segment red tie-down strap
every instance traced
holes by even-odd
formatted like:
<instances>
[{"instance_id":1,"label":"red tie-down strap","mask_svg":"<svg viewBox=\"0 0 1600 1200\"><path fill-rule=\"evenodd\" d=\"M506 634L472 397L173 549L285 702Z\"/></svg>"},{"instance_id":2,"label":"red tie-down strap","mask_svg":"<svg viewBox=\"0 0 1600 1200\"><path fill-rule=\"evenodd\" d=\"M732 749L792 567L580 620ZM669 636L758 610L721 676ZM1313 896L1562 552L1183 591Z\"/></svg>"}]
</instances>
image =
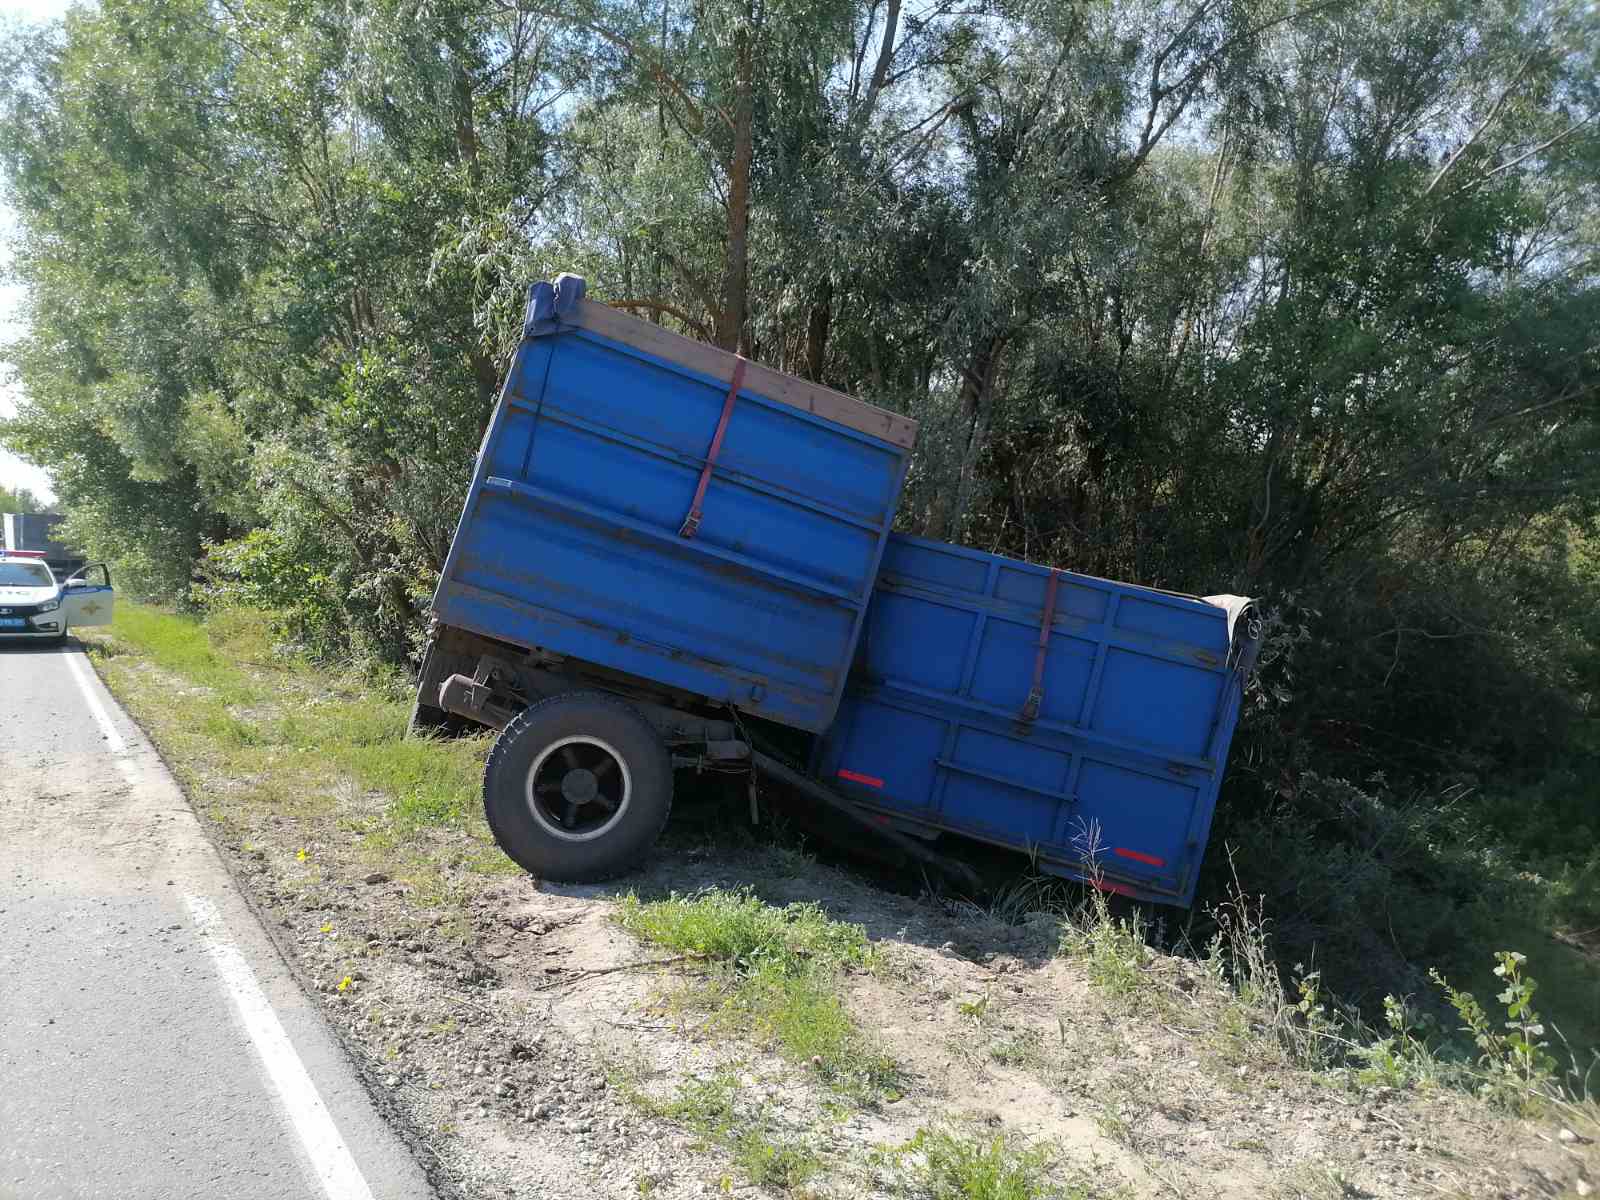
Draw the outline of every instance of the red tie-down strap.
<instances>
[{"instance_id":1,"label":"red tie-down strap","mask_svg":"<svg viewBox=\"0 0 1600 1200\"><path fill-rule=\"evenodd\" d=\"M1037 645L1032 686L1021 713L1021 720L1032 722L1039 714L1043 696L1043 680L1049 639L1053 623L1060 572L1052 568L1048 579L1044 605Z\"/></svg>"},{"instance_id":2,"label":"red tie-down strap","mask_svg":"<svg viewBox=\"0 0 1600 1200\"><path fill-rule=\"evenodd\" d=\"M697 535L703 515L703 504L714 465L717 461L736 397L742 386L747 362L742 356L737 356L730 386L707 455L689 511L679 531L681 537L692 538Z\"/></svg>"}]
</instances>

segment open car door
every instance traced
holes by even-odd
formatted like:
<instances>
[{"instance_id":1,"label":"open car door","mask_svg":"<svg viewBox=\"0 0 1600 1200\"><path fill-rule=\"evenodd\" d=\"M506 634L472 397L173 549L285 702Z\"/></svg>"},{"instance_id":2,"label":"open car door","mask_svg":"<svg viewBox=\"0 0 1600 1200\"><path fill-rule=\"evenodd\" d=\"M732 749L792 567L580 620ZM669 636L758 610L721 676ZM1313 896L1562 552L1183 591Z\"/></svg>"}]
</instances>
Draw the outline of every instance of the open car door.
<instances>
[{"instance_id":1,"label":"open car door","mask_svg":"<svg viewBox=\"0 0 1600 1200\"><path fill-rule=\"evenodd\" d=\"M75 627L106 625L111 623L113 616L114 593L106 564L91 564L70 575L63 585L62 604L69 629Z\"/></svg>"}]
</instances>

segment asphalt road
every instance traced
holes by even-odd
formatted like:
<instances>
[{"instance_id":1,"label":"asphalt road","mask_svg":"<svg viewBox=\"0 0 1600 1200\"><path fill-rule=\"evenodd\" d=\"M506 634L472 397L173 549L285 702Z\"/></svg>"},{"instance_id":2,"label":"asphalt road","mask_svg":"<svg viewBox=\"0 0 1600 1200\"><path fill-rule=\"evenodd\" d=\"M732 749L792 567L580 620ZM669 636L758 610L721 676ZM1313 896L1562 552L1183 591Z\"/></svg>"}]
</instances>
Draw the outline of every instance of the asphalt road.
<instances>
[{"instance_id":1,"label":"asphalt road","mask_svg":"<svg viewBox=\"0 0 1600 1200\"><path fill-rule=\"evenodd\" d=\"M172 1200L227 1197L245 1200L410 1200L433 1195L405 1147L378 1115L345 1056L237 891L185 799L141 733L104 690L75 642L61 649L0 644L0 1200Z\"/></svg>"}]
</instances>

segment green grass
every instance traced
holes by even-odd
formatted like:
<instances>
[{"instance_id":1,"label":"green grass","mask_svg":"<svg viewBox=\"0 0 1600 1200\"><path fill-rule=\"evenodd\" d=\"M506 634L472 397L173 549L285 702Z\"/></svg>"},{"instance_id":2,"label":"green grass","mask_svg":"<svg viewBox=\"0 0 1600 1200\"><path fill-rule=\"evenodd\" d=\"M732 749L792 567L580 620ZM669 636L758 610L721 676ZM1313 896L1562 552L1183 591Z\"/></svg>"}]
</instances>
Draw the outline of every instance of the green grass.
<instances>
[{"instance_id":1,"label":"green grass","mask_svg":"<svg viewBox=\"0 0 1600 1200\"><path fill-rule=\"evenodd\" d=\"M1052 1178L1052 1157L1046 1148L1003 1135L984 1136L939 1128L924 1128L898 1153L906 1174L902 1191L921 1200L1089 1200L1095 1193L1082 1181L1061 1182Z\"/></svg>"},{"instance_id":2,"label":"green grass","mask_svg":"<svg viewBox=\"0 0 1600 1200\"><path fill-rule=\"evenodd\" d=\"M815 1147L806 1140L778 1136L763 1110L746 1099L732 1072L724 1071L707 1078L682 1081L674 1095L665 1100L656 1100L631 1090L631 1100L647 1113L675 1121L708 1142L724 1149L751 1184L788 1193L819 1173L822 1163Z\"/></svg>"},{"instance_id":3,"label":"green grass","mask_svg":"<svg viewBox=\"0 0 1600 1200\"><path fill-rule=\"evenodd\" d=\"M707 960L707 974L677 996L680 1004L706 1014L725 1031L752 1031L792 1062L809 1066L823 1081L857 1102L869 1103L898 1091L896 1065L873 1047L847 1011L840 990L841 974L849 969L873 969L879 957L861 927L832 920L815 903L771 907L747 892L713 890L646 903L627 896L617 911L617 923L641 940Z\"/></svg>"},{"instance_id":4,"label":"green grass","mask_svg":"<svg viewBox=\"0 0 1600 1200\"><path fill-rule=\"evenodd\" d=\"M989 1049L990 1058L1003 1066L1020 1067L1036 1067L1043 1062L1045 1056L1043 1035L1038 1030L1024 1029L1016 1032L992 1044Z\"/></svg>"},{"instance_id":5,"label":"green grass","mask_svg":"<svg viewBox=\"0 0 1600 1200\"><path fill-rule=\"evenodd\" d=\"M1141 990L1146 980L1146 970L1153 956L1137 909L1127 920L1113 916L1104 894L1094 890L1085 904L1063 922L1060 949L1063 954L1081 960L1091 981L1110 995L1125 1000Z\"/></svg>"},{"instance_id":6,"label":"green grass","mask_svg":"<svg viewBox=\"0 0 1600 1200\"><path fill-rule=\"evenodd\" d=\"M234 803L309 820L323 819L339 797L365 797L379 808L374 819L345 818L340 824L364 831L366 849L388 862L410 863L421 890L436 898L445 894L430 856L407 854L408 843L428 828L453 828L472 835L465 866L482 874L517 869L497 851L482 824L479 788L488 737L438 741L405 738L411 698L403 690L355 673L316 666L275 652L269 614L240 611L216 613L203 620L134 603L119 603L112 627L85 638L110 687L152 733L185 781L200 790L226 779Z\"/></svg>"},{"instance_id":7,"label":"green grass","mask_svg":"<svg viewBox=\"0 0 1600 1200\"><path fill-rule=\"evenodd\" d=\"M236 620L211 633L198 618L173 614L138 604L126 602L117 604L111 634L115 639L159 667L213 693L223 706L247 705L261 701L267 694L236 665L237 657L230 642L258 641L258 636L244 621Z\"/></svg>"},{"instance_id":8,"label":"green grass","mask_svg":"<svg viewBox=\"0 0 1600 1200\"><path fill-rule=\"evenodd\" d=\"M831 920L817 904L795 904L779 908L766 904L748 892L712 889L689 896L674 895L666 900L642 902L632 895L625 898L617 913L618 923L637 937L672 950L724 962L745 973L769 966L782 974L797 975L815 967L869 966L875 954L862 926Z\"/></svg>"}]
</instances>

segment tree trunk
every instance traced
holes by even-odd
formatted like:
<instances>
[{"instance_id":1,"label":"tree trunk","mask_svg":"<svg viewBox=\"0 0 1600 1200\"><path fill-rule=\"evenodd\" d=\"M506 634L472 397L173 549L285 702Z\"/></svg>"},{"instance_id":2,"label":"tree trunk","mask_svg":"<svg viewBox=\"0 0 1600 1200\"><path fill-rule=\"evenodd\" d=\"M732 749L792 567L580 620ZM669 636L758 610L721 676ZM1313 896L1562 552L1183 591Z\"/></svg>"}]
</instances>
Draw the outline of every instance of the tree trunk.
<instances>
[{"instance_id":1,"label":"tree trunk","mask_svg":"<svg viewBox=\"0 0 1600 1200\"><path fill-rule=\"evenodd\" d=\"M725 350L738 352L747 316L749 198L753 153L753 33L747 25L735 33L735 93L733 143L729 167L727 227L728 231L723 283L722 308L716 323L717 344Z\"/></svg>"},{"instance_id":2,"label":"tree trunk","mask_svg":"<svg viewBox=\"0 0 1600 1200\"><path fill-rule=\"evenodd\" d=\"M902 4L902 0L888 0L884 32L880 43L879 52L859 119L864 123L869 119L879 97L888 80L889 69L893 59Z\"/></svg>"},{"instance_id":3,"label":"tree trunk","mask_svg":"<svg viewBox=\"0 0 1600 1200\"><path fill-rule=\"evenodd\" d=\"M999 370L1007 340L1005 334L991 334L980 338L974 346L967 369L964 371L959 399L959 428L967 430L954 495L954 501L945 523L945 539L953 541L958 539L974 489L977 461L985 441L991 406L993 386Z\"/></svg>"},{"instance_id":4,"label":"tree trunk","mask_svg":"<svg viewBox=\"0 0 1600 1200\"><path fill-rule=\"evenodd\" d=\"M833 287L830 279L824 278L820 283L808 313L804 360L805 378L821 384L825 365L827 344L831 327L831 306L833 295Z\"/></svg>"},{"instance_id":5,"label":"tree trunk","mask_svg":"<svg viewBox=\"0 0 1600 1200\"><path fill-rule=\"evenodd\" d=\"M458 155L462 163L467 167L469 180L475 186L481 182L482 166L480 158L480 145L475 125L472 81L465 67L458 62L453 67L453 87L456 112L456 140Z\"/></svg>"},{"instance_id":6,"label":"tree trunk","mask_svg":"<svg viewBox=\"0 0 1600 1200\"><path fill-rule=\"evenodd\" d=\"M473 372L478 398L486 415L492 407L497 395L499 380L498 372L493 359L478 347L474 347L469 353L470 364Z\"/></svg>"},{"instance_id":7,"label":"tree trunk","mask_svg":"<svg viewBox=\"0 0 1600 1200\"><path fill-rule=\"evenodd\" d=\"M469 180L475 186L481 182L482 174L481 150L474 119L474 97L471 77L462 62L458 61L453 65L453 89L456 112L456 147L461 161L467 168ZM486 414L492 406L497 391L498 373L493 361L477 344L467 352L479 400Z\"/></svg>"}]
</instances>

